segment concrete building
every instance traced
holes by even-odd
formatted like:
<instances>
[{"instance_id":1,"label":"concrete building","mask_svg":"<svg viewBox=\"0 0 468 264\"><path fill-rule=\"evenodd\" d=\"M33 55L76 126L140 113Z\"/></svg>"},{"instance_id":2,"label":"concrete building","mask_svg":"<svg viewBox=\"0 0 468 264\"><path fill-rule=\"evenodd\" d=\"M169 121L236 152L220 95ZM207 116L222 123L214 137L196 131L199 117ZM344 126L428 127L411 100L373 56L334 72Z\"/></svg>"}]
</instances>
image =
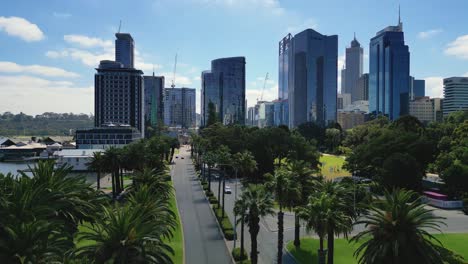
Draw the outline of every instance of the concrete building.
<instances>
[{"instance_id":1,"label":"concrete building","mask_svg":"<svg viewBox=\"0 0 468 264\"><path fill-rule=\"evenodd\" d=\"M368 101L369 99L369 75L368 73L364 73L358 80L358 89L357 87L358 94L357 96L358 100L363 100Z\"/></svg>"},{"instance_id":2,"label":"concrete building","mask_svg":"<svg viewBox=\"0 0 468 264\"><path fill-rule=\"evenodd\" d=\"M274 102L261 101L257 103L258 109L258 127L262 128L266 127L270 127L274 125Z\"/></svg>"},{"instance_id":3,"label":"concrete building","mask_svg":"<svg viewBox=\"0 0 468 264\"><path fill-rule=\"evenodd\" d=\"M385 115L391 120L398 119L400 116L409 114L409 98L410 70L410 56L409 49L404 40L403 25L400 20L397 26L390 26L380 31L371 39L369 55L370 59L369 72L369 104L370 110L373 115Z\"/></svg>"},{"instance_id":4,"label":"concrete building","mask_svg":"<svg viewBox=\"0 0 468 264\"><path fill-rule=\"evenodd\" d=\"M273 108L274 120L273 125L276 126L284 125L288 126L289 122L289 117L288 100L286 99L284 100L278 99L273 101Z\"/></svg>"},{"instance_id":5,"label":"concrete building","mask_svg":"<svg viewBox=\"0 0 468 264\"><path fill-rule=\"evenodd\" d=\"M468 110L468 77L452 77L450 78L444 78L444 92L443 111L443 115L445 119L448 115L453 112L463 110Z\"/></svg>"},{"instance_id":6,"label":"concrete building","mask_svg":"<svg viewBox=\"0 0 468 264\"><path fill-rule=\"evenodd\" d=\"M291 63L287 71L292 71L288 76L289 127L293 128L305 122L316 122L324 125L336 121L337 99L337 70L338 44L338 35L329 36L323 35L311 29L307 29L295 35L292 39L292 45Z\"/></svg>"},{"instance_id":7,"label":"concrete building","mask_svg":"<svg viewBox=\"0 0 468 264\"><path fill-rule=\"evenodd\" d=\"M144 76L144 113L145 127L150 127L155 128L163 123L163 116L164 108L163 104L164 98L163 94L165 81L164 76L154 76L154 72L152 76Z\"/></svg>"},{"instance_id":8,"label":"concrete building","mask_svg":"<svg viewBox=\"0 0 468 264\"><path fill-rule=\"evenodd\" d=\"M369 113L369 102L364 100L358 100L360 101L356 101L349 105L344 108L343 111L358 111L366 113L366 114Z\"/></svg>"},{"instance_id":9,"label":"concrete building","mask_svg":"<svg viewBox=\"0 0 468 264\"><path fill-rule=\"evenodd\" d=\"M100 127L108 123L129 125L139 130L144 137L144 95L142 71L131 68L125 68L121 62L104 60L100 62L95 78L95 127Z\"/></svg>"},{"instance_id":10,"label":"concrete building","mask_svg":"<svg viewBox=\"0 0 468 264\"><path fill-rule=\"evenodd\" d=\"M224 124L245 124L245 118L246 105L245 96L245 57L233 57L229 58L222 58L211 61L211 71L206 71L202 72L202 88L201 105L202 125L207 124L209 114L208 107L210 102L214 104L218 120Z\"/></svg>"},{"instance_id":11,"label":"concrete building","mask_svg":"<svg viewBox=\"0 0 468 264\"><path fill-rule=\"evenodd\" d=\"M173 127L190 128L195 127L196 123L196 107L195 102L196 98L195 89L191 88L165 88L164 97L164 122L166 126Z\"/></svg>"},{"instance_id":12,"label":"concrete building","mask_svg":"<svg viewBox=\"0 0 468 264\"><path fill-rule=\"evenodd\" d=\"M409 114L417 118L421 122L426 124L430 122L434 121L434 110L433 103L429 97L416 97L415 100L410 101L409 104Z\"/></svg>"},{"instance_id":13,"label":"concrete building","mask_svg":"<svg viewBox=\"0 0 468 264\"><path fill-rule=\"evenodd\" d=\"M247 112L246 126L256 126L257 124L256 115L256 111L255 107L248 107Z\"/></svg>"},{"instance_id":14,"label":"concrete building","mask_svg":"<svg viewBox=\"0 0 468 264\"><path fill-rule=\"evenodd\" d=\"M359 100L363 100L361 96L360 97L360 92L358 88L358 79L362 76L363 72L363 49L360 44L357 40L355 36L351 42L350 47L346 48L346 53L345 66L346 64L345 73L345 81L344 79L345 87L344 85L345 90L340 93L347 93L351 95L351 102Z\"/></svg>"},{"instance_id":15,"label":"concrete building","mask_svg":"<svg viewBox=\"0 0 468 264\"><path fill-rule=\"evenodd\" d=\"M338 110L337 119L337 121L343 129L350 129L356 126L364 124L366 115L366 113L361 111L348 111Z\"/></svg>"},{"instance_id":16,"label":"concrete building","mask_svg":"<svg viewBox=\"0 0 468 264\"><path fill-rule=\"evenodd\" d=\"M100 152L102 153L106 150L102 149L66 149L54 152L56 160L56 167L60 167L65 165L68 166L72 166L72 171L89 171L89 167L88 165L92 160L94 153Z\"/></svg>"},{"instance_id":17,"label":"concrete building","mask_svg":"<svg viewBox=\"0 0 468 264\"><path fill-rule=\"evenodd\" d=\"M116 36L115 45L115 60L118 62L122 63L124 68L134 68L134 41L132 37L129 33L116 33L115 36Z\"/></svg>"},{"instance_id":18,"label":"concrete building","mask_svg":"<svg viewBox=\"0 0 468 264\"><path fill-rule=\"evenodd\" d=\"M344 93L339 93L337 96L337 109L343 109L349 105L350 105L352 101L351 98L351 94L347 93L343 94Z\"/></svg>"}]
</instances>

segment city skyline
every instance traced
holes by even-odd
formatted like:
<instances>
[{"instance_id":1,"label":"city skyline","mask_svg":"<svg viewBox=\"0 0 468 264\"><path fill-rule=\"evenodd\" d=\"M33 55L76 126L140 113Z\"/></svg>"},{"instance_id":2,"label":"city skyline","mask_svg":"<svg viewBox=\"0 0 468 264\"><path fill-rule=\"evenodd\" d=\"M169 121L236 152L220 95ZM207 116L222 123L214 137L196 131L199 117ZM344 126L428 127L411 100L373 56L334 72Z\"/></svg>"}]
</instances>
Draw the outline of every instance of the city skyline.
<instances>
[{"instance_id":1,"label":"city skyline","mask_svg":"<svg viewBox=\"0 0 468 264\"><path fill-rule=\"evenodd\" d=\"M131 33L135 40L135 66L150 76L154 63L156 75L166 76L167 84L172 80L173 57L177 51L180 60L175 85L195 87L197 91L197 112L200 112L200 71L208 69L211 60L222 57L246 56L246 95L248 107L254 105L261 92L265 73L269 72L270 76L265 91L264 100L276 99L278 92L278 41L289 33L295 34L310 27L326 35L338 34L338 68L342 67L345 51L354 32L364 50L364 72L368 72L369 39L380 29L397 21L398 3L391 1L380 3L360 1L354 3L358 8L346 2L314 3L314 13L309 13L311 3L287 3L283 1L209 1L185 0L175 3L168 1L142 1L134 11L140 14L136 17L127 13L129 3L115 2L116 12L102 14L107 5L96 6L91 0L65 4L58 2L44 6L30 1L20 1L14 4L6 3L0 15L0 39L2 46L0 53L0 92L11 99L0 106L0 112L7 111L35 114L47 111L85 113L93 112L93 72L101 59L114 59L113 42L119 20L123 20L121 33ZM415 3L402 4L402 19L405 23L405 40L411 51L411 75L426 80L427 96L441 96L443 92L442 78L468 75L468 34L463 27L462 7L468 3L461 1L448 6L435 2L430 5L420 6ZM208 34L201 25L219 17L226 17L209 30L219 34ZM178 23L168 21L169 13L185 13ZM333 8L337 18L331 18L322 13ZM425 16L417 16L415 12L424 12ZM193 17L206 17L195 22ZM350 23L343 23L352 18L356 18ZM372 10L387 10L381 13ZM50 100L55 103L44 103ZM156 36L162 36L163 41Z\"/></svg>"}]
</instances>

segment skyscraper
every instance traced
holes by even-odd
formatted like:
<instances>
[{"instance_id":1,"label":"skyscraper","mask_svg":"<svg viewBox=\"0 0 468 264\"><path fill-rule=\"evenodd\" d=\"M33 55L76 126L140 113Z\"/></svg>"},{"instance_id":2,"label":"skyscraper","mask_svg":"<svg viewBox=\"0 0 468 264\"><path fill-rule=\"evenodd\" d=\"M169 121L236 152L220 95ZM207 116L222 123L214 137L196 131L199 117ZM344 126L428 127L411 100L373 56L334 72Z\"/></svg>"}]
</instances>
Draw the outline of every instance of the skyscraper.
<instances>
[{"instance_id":1,"label":"skyscraper","mask_svg":"<svg viewBox=\"0 0 468 264\"><path fill-rule=\"evenodd\" d=\"M115 35L117 39L115 41L115 60L121 63L122 63L125 68L134 68L134 41L132 37L129 33L116 33Z\"/></svg>"},{"instance_id":2,"label":"skyscraper","mask_svg":"<svg viewBox=\"0 0 468 264\"><path fill-rule=\"evenodd\" d=\"M453 112L463 110L468 110L468 77L452 77L450 78L445 78L443 84L444 82L444 90L443 111L443 115L445 119L448 115Z\"/></svg>"},{"instance_id":3,"label":"skyscraper","mask_svg":"<svg viewBox=\"0 0 468 264\"><path fill-rule=\"evenodd\" d=\"M359 100L363 100L359 96L358 84L358 80L363 73L363 49L360 45L355 36L351 43L350 47L346 48L346 58L345 62L346 66L345 81L344 79L345 87L344 85L345 91L342 91L342 93L347 93L351 94L351 102Z\"/></svg>"},{"instance_id":4,"label":"skyscraper","mask_svg":"<svg viewBox=\"0 0 468 264\"><path fill-rule=\"evenodd\" d=\"M246 107L245 98L245 57L233 57L229 58L221 58L212 61L211 67L211 71L206 71L202 73L202 97L201 101L202 107L202 122L204 126L208 120L208 106L210 101L214 104L217 112L216 115L219 121L225 124L244 124Z\"/></svg>"},{"instance_id":5,"label":"skyscraper","mask_svg":"<svg viewBox=\"0 0 468 264\"><path fill-rule=\"evenodd\" d=\"M357 89L358 93L358 97L357 95L358 100L363 100L368 101L369 99L369 75L368 73L364 73L358 80L358 85Z\"/></svg>"},{"instance_id":6,"label":"skyscraper","mask_svg":"<svg viewBox=\"0 0 468 264\"><path fill-rule=\"evenodd\" d=\"M292 60L292 51L291 46L292 36L293 35L289 34L283 38L279 43L279 72L278 79L279 77L278 88L279 88L278 93L278 99L283 100L288 98L288 85L290 70L290 64Z\"/></svg>"},{"instance_id":7,"label":"skyscraper","mask_svg":"<svg viewBox=\"0 0 468 264\"><path fill-rule=\"evenodd\" d=\"M311 29L307 29L295 35L292 41L292 61L288 70L292 71L288 84L289 122L291 128L306 122L317 122L324 125L332 122L336 122L337 92L337 71L338 35L327 36L319 33Z\"/></svg>"},{"instance_id":8,"label":"skyscraper","mask_svg":"<svg viewBox=\"0 0 468 264\"><path fill-rule=\"evenodd\" d=\"M191 88L165 88L164 95L164 121L165 125L172 127L176 127L189 128L194 127L196 123L195 98L195 89Z\"/></svg>"},{"instance_id":9,"label":"skyscraper","mask_svg":"<svg viewBox=\"0 0 468 264\"><path fill-rule=\"evenodd\" d=\"M165 82L164 76L154 76L154 72L152 76L144 76L144 84L145 104L144 102L145 123L146 127L150 126L154 128L159 125L163 122L163 113L164 109L163 106L163 102L164 80Z\"/></svg>"},{"instance_id":10,"label":"skyscraper","mask_svg":"<svg viewBox=\"0 0 468 264\"><path fill-rule=\"evenodd\" d=\"M100 62L99 66L95 75L95 127L105 126L109 124L122 124L129 125L137 129L144 135L144 108L143 104L144 100L143 81L143 71L130 68L125 68L120 62L104 60Z\"/></svg>"},{"instance_id":11,"label":"skyscraper","mask_svg":"<svg viewBox=\"0 0 468 264\"><path fill-rule=\"evenodd\" d=\"M403 26L400 20L397 26L390 26L378 32L370 41L369 94L369 106L371 114L376 115L386 115L390 120L394 120L409 113L409 95L410 73L410 56L409 49L404 40Z\"/></svg>"},{"instance_id":12,"label":"skyscraper","mask_svg":"<svg viewBox=\"0 0 468 264\"><path fill-rule=\"evenodd\" d=\"M413 78L415 77L410 76L410 100L415 100L419 97L424 97L425 95L425 80L420 80Z\"/></svg>"}]
</instances>

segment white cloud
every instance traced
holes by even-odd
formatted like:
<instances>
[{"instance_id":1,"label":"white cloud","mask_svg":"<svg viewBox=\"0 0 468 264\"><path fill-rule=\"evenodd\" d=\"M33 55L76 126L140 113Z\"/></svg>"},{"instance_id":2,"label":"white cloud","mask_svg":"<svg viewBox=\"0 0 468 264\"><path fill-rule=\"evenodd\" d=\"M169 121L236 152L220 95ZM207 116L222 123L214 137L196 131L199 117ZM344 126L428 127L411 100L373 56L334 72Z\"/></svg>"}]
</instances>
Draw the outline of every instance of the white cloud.
<instances>
[{"instance_id":1,"label":"white cloud","mask_svg":"<svg viewBox=\"0 0 468 264\"><path fill-rule=\"evenodd\" d=\"M175 86L178 87L182 87L193 88L193 78L177 73L176 72L175 81ZM157 74L160 75L165 76L165 87L167 88L171 87L172 82L174 74L172 73L174 72L165 72Z\"/></svg>"},{"instance_id":2,"label":"white cloud","mask_svg":"<svg viewBox=\"0 0 468 264\"><path fill-rule=\"evenodd\" d=\"M255 89L247 88L246 91L246 95L247 103L248 107L254 106L257 102L257 100L260 100L262 93L262 89ZM277 99L278 93L278 85L272 85L274 86L269 86L265 87L265 89L263 93L263 100L266 101L271 101Z\"/></svg>"},{"instance_id":3,"label":"white cloud","mask_svg":"<svg viewBox=\"0 0 468 264\"><path fill-rule=\"evenodd\" d=\"M76 77L80 76L76 73L67 71L60 68L46 66L38 65L20 65L16 63L12 62L4 61L0 61L0 72L7 73L21 73L36 74L45 76L50 77Z\"/></svg>"},{"instance_id":4,"label":"white cloud","mask_svg":"<svg viewBox=\"0 0 468 264\"><path fill-rule=\"evenodd\" d=\"M285 9L281 6L279 0L192 0L198 3L214 5L221 6L228 8L248 9L251 10L265 11L271 14L276 15L281 15L285 13Z\"/></svg>"},{"instance_id":5,"label":"white cloud","mask_svg":"<svg viewBox=\"0 0 468 264\"><path fill-rule=\"evenodd\" d=\"M443 32L443 30L441 29L431 29L431 30L420 32L418 34L418 38L423 39L428 39L433 37Z\"/></svg>"},{"instance_id":6,"label":"white cloud","mask_svg":"<svg viewBox=\"0 0 468 264\"><path fill-rule=\"evenodd\" d=\"M463 77L468 77L468 73L467 71L464 75L463 73Z\"/></svg>"},{"instance_id":7,"label":"white cloud","mask_svg":"<svg viewBox=\"0 0 468 264\"><path fill-rule=\"evenodd\" d=\"M428 96L432 97L441 98L443 97L443 77L436 76L434 77L428 77L424 78L425 82L425 95Z\"/></svg>"},{"instance_id":8,"label":"white cloud","mask_svg":"<svg viewBox=\"0 0 468 264\"><path fill-rule=\"evenodd\" d=\"M459 37L455 40L447 45L447 47L444 52L445 52L445 54L454 56L459 57L463 59L467 59L468 61L468 35L464 35Z\"/></svg>"},{"instance_id":9,"label":"white cloud","mask_svg":"<svg viewBox=\"0 0 468 264\"><path fill-rule=\"evenodd\" d=\"M60 18L65 19L71 17L72 15L68 13L57 12L53 12L53 16L57 18Z\"/></svg>"},{"instance_id":10,"label":"white cloud","mask_svg":"<svg viewBox=\"0 0 468 264\"><path fill-rule=\"evenodd\" d=\"M113 44L112 41L108 40L104 40L99 38L84 36L85 35L78 35L73 34L69 35L64 35L64 40L69 43L72 44L76 44L82 47L87 48L97 47L101 47L106 49L113 48Z\"/></svg>"},{"instance_id":11,"label":"white cloud","mask_svg":"<svg viewBox=\"0 0 468 264\"><path fill-rule=\"evenodd\" d=\"M13 36L18 37L28 42L39 41L44 38L44 34L37 25L32 23L25 19L20 17L6 17L0 16L0 31L5 31L9 35Z\"/></svg>"},{"instance_id":12,"label":"white cloud","mask_svg":"<svg viewBox=\"0 0 468 264\"><path fill-rule=\"evenodd\" d=\"M87 66L93 67L97 67L101 60L114 60L114 53L110 51L97 52L93 52L86 50L71 48L59 51L49 51L44 54L48 57L56 59L59 58L70 58L74 60L79 61Z\"/></svg>"},{"instance_id":13,"label":"white cloud","mask_svg":"<svg viewBox=\"0 0 468 264\"><path fill-rule=\"evenodd\" d=\"M94 87L75 87L73 83L65 81L52 81L40 78L23 75L19 76L0 76L0 93L9 100L4 100L0 106L0 112L8 111L17 112L21 111L30 114L39 114L45 112L63 112L86 113L94 112Z\"/></svg>"},{"instance_id":14,"label":"white cloud","mask_svg":"<svg viewBox=\"0 0 468 264\"><path fill-rule=\"evenodd\" d=\"M308 18L301 23L299 24L288 26L286 30L287 33L292 33L290 34L294 35L306 29L310 29L308 28L315 29L315 31L318 27L318 25L315 19L311 18Z\"/></svg>"}]
</instances>

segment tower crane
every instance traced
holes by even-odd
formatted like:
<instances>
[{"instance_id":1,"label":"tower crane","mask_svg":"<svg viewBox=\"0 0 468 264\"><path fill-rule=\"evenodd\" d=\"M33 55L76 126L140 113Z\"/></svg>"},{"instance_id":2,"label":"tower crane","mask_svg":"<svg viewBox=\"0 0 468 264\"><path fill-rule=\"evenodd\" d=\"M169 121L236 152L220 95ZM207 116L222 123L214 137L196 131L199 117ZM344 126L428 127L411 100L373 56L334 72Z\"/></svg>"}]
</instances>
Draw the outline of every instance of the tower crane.
<instances>
[{"instance_id":1,"label":"tower crane","mask_svg":"<svg viewBox=\"0 0 468 264\"><path fill-rule=\"evenodd\" d=\"M177 62L177 54L176 52L175 59L173 74L172 84L171 87L174 88L175 88L176 70Z\"/></svg>"},{"instance_id":2,"label":"tower crane","mask_svg":"<svg viewBox=\"0 0 468 264\"><path fill-rule=\"evenodd\" d=\"M264 83L260 99L260 101L263 101L263 96L266 85L267 80L269 79L269 75L267 71L264 81Z\"/></svg>"}]
</instances>

